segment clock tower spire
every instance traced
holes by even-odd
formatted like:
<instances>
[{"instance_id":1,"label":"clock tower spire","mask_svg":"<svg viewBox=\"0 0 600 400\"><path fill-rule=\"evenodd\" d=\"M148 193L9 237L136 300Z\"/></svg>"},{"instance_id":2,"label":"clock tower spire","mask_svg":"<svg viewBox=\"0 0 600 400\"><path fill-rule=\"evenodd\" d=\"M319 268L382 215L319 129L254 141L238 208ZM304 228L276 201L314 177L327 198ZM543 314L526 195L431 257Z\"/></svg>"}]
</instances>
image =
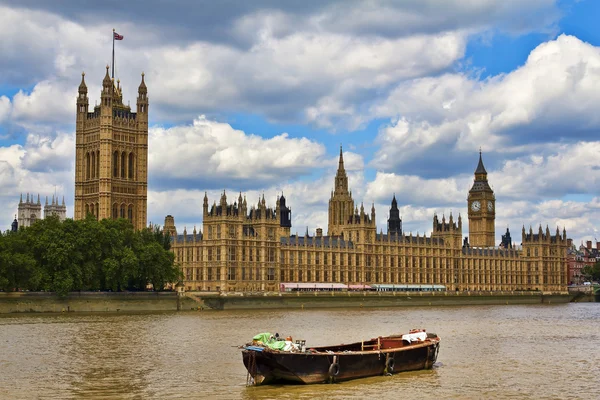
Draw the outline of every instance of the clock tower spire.
<instances>
[{"instance_id":1,"label":"clock tower spire","mask_svg":"<svg viewBox=\"0 0 600 400\"><path fill-rule=\"evenodd\" d=\"M495 243L495 198L494 193L489 185L487 177L487 172L483 164L481 150L479 151L479 162L475 171L475 177L473 185L468 194L469 243L473 247L493 247Z\"/></svg>"}]
</instances>

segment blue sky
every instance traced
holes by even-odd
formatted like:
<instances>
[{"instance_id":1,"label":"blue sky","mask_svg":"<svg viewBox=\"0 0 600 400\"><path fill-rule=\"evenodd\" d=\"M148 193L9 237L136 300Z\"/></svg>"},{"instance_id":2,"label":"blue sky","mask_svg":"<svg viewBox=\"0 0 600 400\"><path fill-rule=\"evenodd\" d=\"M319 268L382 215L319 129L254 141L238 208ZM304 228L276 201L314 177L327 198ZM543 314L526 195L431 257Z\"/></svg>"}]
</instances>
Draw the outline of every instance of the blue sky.
<instances>
[{"instance_id":1,"label":"blue sky","mask_svg":"<svg viewBox=\"0 0 600 400\"><path fill-rule=\"evenodd\" d=\"M480 147L497 199L497 239L508 225L519 243L521 226L565 227L574 241L594 240L600 219L599 103L600 99L600 30L594 17L600 14L600 3L592 0L469 1L406 0L281 2L270 0L231 3L146 0L143 7L136 3L81 1L76 8L68 1L0 0L0 115L0 201L5 229L11 224L20 193L65 194L69 215L73 211L74 101L81 74L85 70L91 106L97 99L105 65L111 61L111 34L113 26L125 39L117 43L115 73L124 88L124 100L134 104L141 73L145 71L150 101L150 141L149 220L160 224L168 213L174 215L178 229L202 226L201 203L205 190L212 204L224 189L235 199L240 191L254 204L263 193L271 206L282 191L293 209L293 230L326 228L328 202L341 144L355 203L376 204L378 229L386 230L387 210L395 192L406 231L430 234L433 213L466 216L466 197L472 181Z\"/></svg>"}]
</instances>

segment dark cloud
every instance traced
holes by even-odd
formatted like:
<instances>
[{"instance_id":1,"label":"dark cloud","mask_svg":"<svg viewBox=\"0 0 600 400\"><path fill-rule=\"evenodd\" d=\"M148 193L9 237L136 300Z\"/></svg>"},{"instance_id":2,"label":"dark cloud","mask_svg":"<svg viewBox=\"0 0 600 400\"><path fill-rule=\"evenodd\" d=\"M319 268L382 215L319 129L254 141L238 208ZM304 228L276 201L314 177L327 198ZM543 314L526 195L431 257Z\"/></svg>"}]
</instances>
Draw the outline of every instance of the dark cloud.
<instances>
[{"instance_id":1,"label":"dark cloud","mask_svg":"<svg viewBox=\"0 0 600 400\"><path fill-rule=\"evenodd\" d=\"M116 27L123 24L136 24L157 32L156 39L163 42L200 40L216 43L230 43L240 46L246 46L250 43L245 36L253 34L254 23L242 21L244 17L256 15L260 18L265 15L280 13L291 17L271 26L275 36L288 34L293 31L318 29L341 33L352 33L358 35L375 35L389 38L454 30L473 29L478 30L495 24L495 29L513 32L526 32L533 30L546 29L554 23L560 14L553 0L508 1L482 0L478 2L467 2L460 0L409 0L395 1L385 0L364 2L360 0L295 0L291 1L271 0L197 0L149 0L142 2L114 0L79 0L76 5L70 0L1 0L0 4L50 12L84 24L110 23ZM232 28L237 24L241 21L241 30Z\"/></svg>"}]
</instances>

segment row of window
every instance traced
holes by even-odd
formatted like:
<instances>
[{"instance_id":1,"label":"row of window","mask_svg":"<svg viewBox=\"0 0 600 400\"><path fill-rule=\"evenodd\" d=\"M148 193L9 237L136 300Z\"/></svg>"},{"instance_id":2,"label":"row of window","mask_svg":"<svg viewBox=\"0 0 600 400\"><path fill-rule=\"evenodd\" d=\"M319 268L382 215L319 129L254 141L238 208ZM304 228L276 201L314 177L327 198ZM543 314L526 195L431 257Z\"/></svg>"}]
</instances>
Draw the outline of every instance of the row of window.
<instances>
[{"instance_id":1,"label":"row of window","mask_svg":"<svg viewBox=\"0 0 600 400\"><path fill-rule=\"evenodd\" d=\"M126 218L133 223L134 217L134 205L131 204L127 205L123 203L121 204L114 203L112 209L112 219ZM86 215L90 214L99 219L99 203L92 203L90 204L85 204L85 213Z\"/></svg>"},{"instance_id":2,"label":"row of window","mask_svg":"<svg viewBox=\"0 0 600 400\"><path fill-rule=\"evenodd\" d=\"M432 274L417 273L405 274L399 281L398 276L385 273L366 271L362 274L358 271L316 271L306 270L288 271L281 269L279 278L281 282L289 281L310 282L314 280L318 282L364 282L424 284L435 281L448 284L467 285L526 285L543 283L548 284L564 284L564 276L549 276L542 279L538 276L523 276L519 275L513 276L495 275L497 276L466 274L458 278L450 275L436 277ZM262 280L271 281L275 280L276 269L272 267L266 268L264 277L259 267L227 267L226 271L227 275L224 279L245 281ZM184 275L187 281L202 281L203 269L206 274L206 281L221 280L221 267L208 267L206 268L184 268Z\"/></svg>"},{"instance_id":3,"label":"row of window","mask_svg":"<svg viewBox=\"0 0 600 400\"><path fill-rule=\"evenodd\" d=\"M128 153L115 151L112 158L113 172L112 176L116 178L129 179L135 179L135 157L133 152ZM86 179L95 179L99 178L100 172L100 150L89 152L87 152L85 158L85 173Z\"/></svg>"}]
</instances>

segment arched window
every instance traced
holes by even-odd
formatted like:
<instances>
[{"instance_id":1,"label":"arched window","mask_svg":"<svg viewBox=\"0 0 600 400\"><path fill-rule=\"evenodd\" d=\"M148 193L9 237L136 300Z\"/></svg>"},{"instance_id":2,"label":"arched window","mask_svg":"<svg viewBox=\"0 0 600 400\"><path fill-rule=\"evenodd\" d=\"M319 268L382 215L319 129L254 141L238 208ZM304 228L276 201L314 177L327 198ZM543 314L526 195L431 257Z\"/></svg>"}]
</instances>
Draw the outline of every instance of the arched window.
<instances>
[{"instance_id":1,"label":"arched window","mask_svg":"<svg viewBox=\"0 0 600 400\"><path fill-rule=\"evenodd\" d=\"M134 177L134 155L131 151L131 153L129 153L128 167L128 177L129 179L133 179Z\"/></svg>"},{"instance_id":2,"label":"arched window","mask_svg":"<svg viewBox=\"0 0 600 400\"><path fill-rule=\"evenodd\" d=\"M113 155L113 177L117 178L118 176L118 170L119 172L118 165L119 155L118 151L115 151Z\"/></svg>"},{"instance_id":3,"label":"arched window","mask_svg":"<svg viewBox=\"0 0 600 400\"><path fill-rule=\"evenodd\" d=\"M127 217L130 222L133 222L133 205L130 204L128 208L128 213Z\"/></svg>"},{"instance_id":4,"label":"arched window","mask_svg":"<svg viewBox=\"0 0 600 400\"><path fill-rule=\"evenodd\" d=\"M96 219L99 219L99 203L96 203L95 208L96 206L96 213L95 211Z\"/></svg>"},{"instance_id":5,"label":"arched window","mask_svg":"<svg viewBox=\"0 0 600 400\"><path fill-rule=\"evenodd\" d=\"M90 212L89 204L85 204L85 215L87 216Z\"/></svg>"},{"instance_id":6,"label":"arched window","mask_svg":"<svg viewBox=\"0 0 600 400\"><path fill-rule=\"evenodd\" d=\"M96 164L96 154L94 150L91 155L91 178L94 179L96 174L95 168Z\"/></svg>"},{"instance_id":7,"label":"arched window","mask_svg":"<svg viewBox=\"0 0 600 400\"><path fill-rule=\"evenodd\" d=\"M126 214L126 208L125 204L121 204L120 210L120 214L119 217L121 218L125 218Z\"/></svg>"},{"instance_id":8,"label":"arched window","mask_svg":"<svg viewBox=\"0 0 600 400\"><path fill-rule=\"evenodd\" d=\"M85 165L86 171L86 179L90 179L90 156L89 152L87 153L86 154L86 161Z\"/></svg>"},{"instance_id":9,"label":"arched window","mask_svg":"<svg viewBox=\"0 0 600 400\"><path fill-rule=\"evenodd\" d=\"M121 178L125 178L126 177L125 174L126 168L125 170L126 160L126 156L125 152L122 152L121 157Z\"/></svg>"},{"instance_id":10,"label":"arched window","mask_svg":"<svg viewBox=\"0 0 600 400\"><path fill-rule=\"evenodd\" d=\"M98 149L96 152L96 178L99 178L100 176L100 152Z\"/></svg>"},{"instance_id":11,"label":"arched window","mask_svg":"<svg viewBox=\"0 0 600 400\"><path fill-rule=\"evenodd\" d=\"M116 203L114 203L112 209L112 218L114 219L118 219L118 204Z\"/></svg>"}]
</instances>

